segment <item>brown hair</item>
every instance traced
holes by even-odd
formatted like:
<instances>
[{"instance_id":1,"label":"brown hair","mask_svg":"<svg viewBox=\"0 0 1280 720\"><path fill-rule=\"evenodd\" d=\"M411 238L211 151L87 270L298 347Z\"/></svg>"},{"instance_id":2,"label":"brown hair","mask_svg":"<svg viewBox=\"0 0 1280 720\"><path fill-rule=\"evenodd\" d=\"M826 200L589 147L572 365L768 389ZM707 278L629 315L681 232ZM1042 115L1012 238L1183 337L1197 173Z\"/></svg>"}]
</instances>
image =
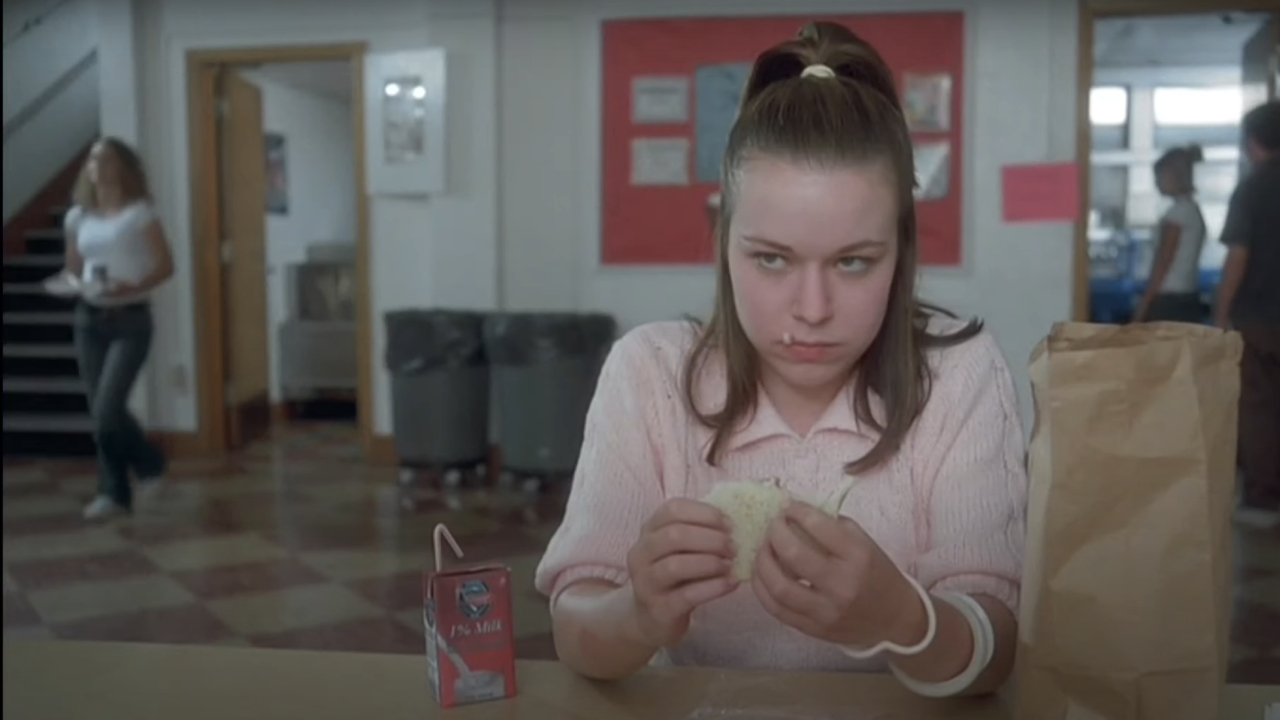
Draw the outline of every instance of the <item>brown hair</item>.
<instances>
[{"instance_id":1,"label":"brown hair","mask_svg":"<svg viewBox=\"0 0 1280 720\"><path fill-rule=\"evenodd\" d=\"M124 141L114 137L103 137L95 145L113 153L119 162L122 199L127 203L150 198L150 191L144 165L138 153ZM95 210L99 208L99 202L96 185L90 179L88 170L91 159L85 162L79 174L72 195L72 200L74 204L86 210Z\"/></svg>"},{"instance_id":2,"label":"brown hair","mask_svg":"<svg viewBox=\"0 0 1280 720\"><path fill-rule=\"evenodd\" d=\"M1164 153L1155 163L1154 170L1157 174L1170 173L1175 185L1174 192L1181 193L1194 192L1194 165L1204 160L1203 150L1199 144L1189 144L1185 146L1172 148Z\"/></svg>"},{"instance_id":3,"label":"brown hair","mask_svg":"<svg viewBox=\"0 0 1280 720\"><path fill-rule=\"evenodd\" d=\"M980 333L982 323L974 321L951 335L931 335L925 330L932 313L951 314L916 299L917 244L914 202L915 174L911 141L890 71L876 50L846 27L827 21L804 26L796 38L768 49L756 58L726 150L721 170L722 212L717 227L716 294L712 317L700 330L698 340L685 362L681 387L686 402L697 419L715 432L705 459L713 466L739 422L756 411L760 361L737 317L728 265L729 222L737 200L737 181L744 162L756 156L779 156L822 167L883 163L894 172L898 201L898 254L883 326L859 362L854 385L854 412L860 423L880 433L876 444L862 457L845 465L849 474L871 470L894 455L928 400L932 380L926 357L928 349L958 344ZM728 389L723 407L710 413L696 406L697 374L714 351L724 354ZM801 78L804 68L818 63L834 70L835 78ZM884 421L872 415L872 393L883 401Z\"/></svg>"}]
</instances>

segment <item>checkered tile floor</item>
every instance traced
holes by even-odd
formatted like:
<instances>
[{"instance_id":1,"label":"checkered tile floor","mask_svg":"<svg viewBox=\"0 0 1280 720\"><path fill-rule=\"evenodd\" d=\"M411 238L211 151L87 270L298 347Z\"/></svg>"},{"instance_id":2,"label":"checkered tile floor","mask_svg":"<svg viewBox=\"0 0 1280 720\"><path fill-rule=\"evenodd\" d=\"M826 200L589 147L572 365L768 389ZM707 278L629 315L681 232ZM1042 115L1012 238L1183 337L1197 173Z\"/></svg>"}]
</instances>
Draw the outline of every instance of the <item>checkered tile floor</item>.
<instances>
[{"instance_id":1,"label":"checkered tile floor","mask_svg":"<svg viewBox=\"0 0 1280 720\"><path fill-rule=\"evenodd\" d=\"M422 571L431 563L431 530L438 521L446 522L471 560L502 559L511 567L518 592L515 604L518 651L527 658L552 656L545 600L532 589L532 575L541 551L558 521L563 498L551 497L531 505L515 495L470 490L450 499L421 489L412 493L413 509L406 509L396 469L364 465L348 435L323 425L254 448L243 456L219 463L176 463L167 488L155 505L130 518L92 525L80 519L80 510L97 485L93 465L85 462L6 463L4 470L4 635L410 653L421 653Z\"/></svg>"},{"instance_id":2,"label":"checkered tile floor","mask_svg":"<svg viewBox=\"0 0 1280 720\"><path fill-rule=\"evenodd\" d=\"M227 461L178 463L164 497L136 517L92 525L79 518L82 505L94 492L96 481L92 462L5 462L3 485L4 635L407 653L421 653L421 572L430 563L431 531L437 521L446 521L471 560L501 559L511 567L517 591L514 607L520 657L553 658L545 600L532 589L532 574L540 554L559 519L564 497L551 496L531 505L517 495L475 490L448 497L429 491L414 491L410 509L394 468L365 466L349 432L340 426L317 425L287 433ZM1230 679L1241 682L1280 684L1280 533L1239 532Z\"/></svg>"}]
</instances>

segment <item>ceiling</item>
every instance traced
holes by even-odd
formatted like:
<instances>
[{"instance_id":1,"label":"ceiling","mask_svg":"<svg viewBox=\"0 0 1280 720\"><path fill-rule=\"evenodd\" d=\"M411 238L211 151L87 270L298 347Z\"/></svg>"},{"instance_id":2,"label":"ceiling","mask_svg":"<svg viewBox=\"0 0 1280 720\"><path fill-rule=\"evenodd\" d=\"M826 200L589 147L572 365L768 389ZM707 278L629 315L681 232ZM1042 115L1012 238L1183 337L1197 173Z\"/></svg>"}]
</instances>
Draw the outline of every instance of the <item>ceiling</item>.
<instances>
[{"instance_id":1,"label":"ceiling","mask_svg":"<svg viewBox=\"0 0 1280 720\"><path fill-rule=\"evenodd\" d=\"M1094 28L1094 55L1095 67L1115 68L1226 65L1239 65L1244 44L1265 21L1266 13L1232 12L1160 16L1109 18L1096 21Z\"/></svg>"},{"instance_id":2,"label":"ceiling","mask_svg":"<svg viewBox=\"0 0 1280 720\"><path fill-rule=\"evenodd\" d=\"M352 84L352 76L350 64L345 61L327 61L325 62L305 62L264 64L254 68L255 74L259 77L299 90L347 102L351 102Z\"/></svg>"}]
</instances>

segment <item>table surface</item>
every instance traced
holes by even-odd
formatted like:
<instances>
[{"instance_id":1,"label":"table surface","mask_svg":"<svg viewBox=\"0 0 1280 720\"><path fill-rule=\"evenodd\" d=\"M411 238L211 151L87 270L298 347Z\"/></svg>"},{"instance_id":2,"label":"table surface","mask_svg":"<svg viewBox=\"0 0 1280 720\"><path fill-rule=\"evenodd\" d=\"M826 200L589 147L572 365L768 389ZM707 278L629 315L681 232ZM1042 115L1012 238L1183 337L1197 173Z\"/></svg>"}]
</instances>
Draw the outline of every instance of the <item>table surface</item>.
<instances>
[{"instance_id":1,"label":"table surface","mask_svg":"<svg viewBox=\"0 0 1280 720\"><path fill-rule=\"evenodd\" d=\"M674 720L775 718L801 720L1007 720L1010 710L1003 699L935 701L914 697L886 675L812 673L756 673L689 668L649 669L623 681L602 683L582 679L555 662L521 661L518 665L518 697L445 711L436 706L427 688L424 656L169 645L26 640L5 640L3 714L6 720L113 720L229 719L236 718L313 720L367 718L382 720L441 718L464 720L560 719ZM1228 686L1220 718L1261 720L1265 703L1280 702L1280 686ZM713 712L729 707L752 709L749 715Z\"/></svg>"}]
</instances>

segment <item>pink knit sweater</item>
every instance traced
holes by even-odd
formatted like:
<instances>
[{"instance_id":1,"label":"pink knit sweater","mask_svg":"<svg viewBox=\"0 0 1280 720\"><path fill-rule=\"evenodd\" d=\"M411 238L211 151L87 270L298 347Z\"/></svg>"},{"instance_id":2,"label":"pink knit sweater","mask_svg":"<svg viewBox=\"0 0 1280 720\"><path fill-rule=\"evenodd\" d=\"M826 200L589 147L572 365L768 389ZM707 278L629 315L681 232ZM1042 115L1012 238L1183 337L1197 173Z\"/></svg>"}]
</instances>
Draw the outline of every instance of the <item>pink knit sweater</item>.
<instances>
[{"instance_id":1,"label":"pink knit sweater","mask_svg":"<svg viewBox=\"0 0 1280 720\"><path fill-rule=\"evenodd\" d=\"M712 433L692 417L681 398L679 378L695 334L687 323L650 324L629 332L616 344L604 366L586 424L585 437L563 523L552 539L536 573L536 588L553 598L571 583L590 577L621 584L626 581L625 557L649 515L668 497L702 498L717 482L777 476L794 495L818 503L841 481L843 465L867 452L875 438L856 421L848 392L837 399L805 438L794 434L762 393L756 414L733 437L717 468L703 461ZM897 457L859 479L840 512L859 523L898 566L930 590L988 594L1017 610L1023 551L1027 486L1023 440L1010 373L993 339L985 333L963 344L932 353L935 379L930 400ZM837 648L785 626L764 610L746 583L731 594L695 611L688 635L668 656L675 664L773 669L876 670L883 661L856 662ZM724 395L723 367L711 363L700 383L699 408L716 408ZM937 319L932 328L943 333L958 328L957 321Z\"/></svg>"}]
</instances>

